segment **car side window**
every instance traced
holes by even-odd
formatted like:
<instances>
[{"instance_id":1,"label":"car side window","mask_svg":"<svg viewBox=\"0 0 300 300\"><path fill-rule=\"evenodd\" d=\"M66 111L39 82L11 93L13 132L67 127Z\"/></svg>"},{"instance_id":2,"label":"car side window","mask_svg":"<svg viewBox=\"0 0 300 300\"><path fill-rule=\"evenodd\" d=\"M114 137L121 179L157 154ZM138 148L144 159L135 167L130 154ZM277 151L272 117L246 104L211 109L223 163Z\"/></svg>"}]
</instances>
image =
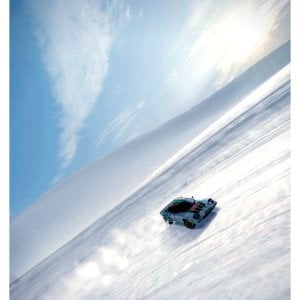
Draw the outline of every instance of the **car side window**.
<instances>
[{"instance_id":1,"label":"car side window","mask_svg":"<svg viewBox=\"0 0 300 300\"><path fill-rule=\"evenodd\" d=\"M168 212L173 213L175 212L174 207L169 207L167 210Z\"/></svg>"},{"instance_id":2,"label":"car side window","mask_svg":"<svg viewBox=\"0 0 300 300\"><path fill-rule=\"evenodd\" d=\"M184 203L180 203L173 206L169 207L169 212L173 213L177 213L186 211L188 209L188 205L187 204L183 202Z\"/></svg>"}]
</instances>

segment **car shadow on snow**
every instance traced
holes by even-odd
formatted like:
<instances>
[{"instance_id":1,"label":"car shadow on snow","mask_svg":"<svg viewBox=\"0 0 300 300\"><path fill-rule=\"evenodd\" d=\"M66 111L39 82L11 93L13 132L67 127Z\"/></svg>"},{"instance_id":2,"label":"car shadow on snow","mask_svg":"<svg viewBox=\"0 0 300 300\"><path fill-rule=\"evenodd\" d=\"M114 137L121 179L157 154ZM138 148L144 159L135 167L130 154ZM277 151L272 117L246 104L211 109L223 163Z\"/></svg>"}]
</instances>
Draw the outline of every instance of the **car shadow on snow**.
<instances>
[{"instance_id":1,"label":"car shadow on snow","mask_svg":"<svg viewBox=\"0 0 300 300\"><path fill-rule=\"evenodd\" d=\"M167 225L169 226L165 232L166 235L165 240L165 244L173 248L175 246L176 248L182 244L185 244L199 238L207 229L212 223L213 221L217 216L218 212L221 209L216 207L211 213L198 224L196 226L194 229L189 229L185 227L183 223L179 222L175 222L171 225Z\"/></svg>"}]
</instances>

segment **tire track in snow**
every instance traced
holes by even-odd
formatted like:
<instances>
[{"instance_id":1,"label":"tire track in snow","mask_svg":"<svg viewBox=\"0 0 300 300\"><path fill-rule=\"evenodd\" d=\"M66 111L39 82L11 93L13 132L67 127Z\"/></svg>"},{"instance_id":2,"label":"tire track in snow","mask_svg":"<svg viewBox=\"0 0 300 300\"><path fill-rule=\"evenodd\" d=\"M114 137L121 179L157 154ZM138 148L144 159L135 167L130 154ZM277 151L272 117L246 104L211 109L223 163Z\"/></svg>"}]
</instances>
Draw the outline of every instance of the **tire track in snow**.
<instances>
[{"instance_id":1,"label":"tire track in snow","mask_svg":"<svg viewBox=\"0 0 300 300\"><path fill-rule=\"evenodd\" d=\"M233 263L240 267L247 263L260 264L268 268L268 257L260 257L255 243L264 243L268 250L273 250L272 257L280 262L273 271L281 270L285 275L288 268L285 258L289 255L283 236L288 230L287 225L289 197L287 179L289 175L289 145L281 142L288 140L289 124L289 85L281 85L281 89L261 100L260 105L253 107L229 123L228 127L220 128L209 140L199 144L190 152L182 156L172 168L168 168L148 184L70 243L25 276L14 287L12 293L15 299L141 299L149 297L153 299L164 299L177 292L179 298L182 290L188 291L190 285L195 279L203 289L215 288L206 294L197 286L187 296L193 299L195 290L206 299L220 299L218 295L230 295L229 291L217 285L231 286L230 276L235 269L230 267ZM167 227L158 214L161 207L176 194L189 192L199 196L203 190L216 196L219 206L195 231L188 231L182 226ZM236 284L236 299L243 299L243 286L241 282ZM265 276L269 273L260 269L258 274L263 283L270 284ZM266 213L258 210L258 199L264 199ZM244 256L244 261L240 262L236 254L240 251ZM266 161L252 158L257 155L265 155ZM255 254L255 260L247 256L247 250ZM243 175L237 180L234 175L238 170ZM266 295L259 285L256 292ZM269 244L264 234L273 238ZM280 205L286 205L285 209L279 212ZM243 168L249 160L253 165ZM216 263L223 268L216 271ZM211 282L205 281L207 273ZM205 266L205 271L201 272L201 266ZM242 194L245 201L239 201ZM171 290L162 288L172 286ZM267 294L267 298L271 298L272 294ZM277 283L277 276L272 283ZM249 247L245 250L243 243ZM246 281L252 282L249 276ZM283 251L278 253L278 247ZM224 255L219 254L220 249Z\"/></svg>"}]
</instances>

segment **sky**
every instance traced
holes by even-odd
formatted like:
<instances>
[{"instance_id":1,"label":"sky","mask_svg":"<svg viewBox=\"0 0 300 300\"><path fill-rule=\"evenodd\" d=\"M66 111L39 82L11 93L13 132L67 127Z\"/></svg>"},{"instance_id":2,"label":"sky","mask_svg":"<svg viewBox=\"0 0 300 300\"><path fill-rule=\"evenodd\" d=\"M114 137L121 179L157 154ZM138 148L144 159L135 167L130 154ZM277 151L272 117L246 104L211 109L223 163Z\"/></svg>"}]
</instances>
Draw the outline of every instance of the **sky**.
<instances>
[{"instance_id":1,"label":"sky","mask_svg":"<svg viewBox=\"0 0 300 300\"><path fill-rule=\"evenodd\" d=\"M285 0L205 1L155 1L47 0L10 0L10 216L14 217L31 204L54 185L96 159L107 155L129 141L157 127L173 117L187 110L225 85L253 64L290 39L290 2Z\"/></svg>"}]
</instances>

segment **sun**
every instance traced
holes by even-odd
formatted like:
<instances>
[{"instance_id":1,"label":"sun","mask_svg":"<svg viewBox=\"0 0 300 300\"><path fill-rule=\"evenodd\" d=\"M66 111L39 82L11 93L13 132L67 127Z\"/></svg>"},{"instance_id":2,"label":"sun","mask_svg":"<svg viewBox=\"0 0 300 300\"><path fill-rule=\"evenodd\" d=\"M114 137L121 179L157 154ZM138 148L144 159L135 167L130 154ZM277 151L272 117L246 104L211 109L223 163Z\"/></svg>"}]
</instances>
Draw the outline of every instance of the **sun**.
<instances>
[{"instance_id":1,"label":"sun","mask_svg":"<svg viewBox=\"0 0 300 300\"><path fill-rule=\"evenodd\" d=\"M186 60L188 66L193 66L195 70L195 74L201 70L214 69L220 71L220 84L233 78L240 69L251 65L264 55L270 41L270 33L273 29L275 25L275 21L271 14L267 14L265 10L257 8L252 4L245 7L240 7L224 12L219 18L215 18L210 22L208 26L199 27L199 34L193 43Z\"/></svg>"},{"instance_id":2,"label":"sun","mask_svg":"<svg viewBox=\"0 0 300 300\"><path fill-rule=\"evenodd\" d=\"M270 42L270 33L274 27L274 20L271 15L265 15L263 10L257 11L253 6L252 8L248 7L248 9L243 8L235 9L223 15L225 16L217 21L208 32L206 41L207 58L210 62L214 62L214 67L221 74L215 84L215 87L219 88L231 80L242 70L252 65L264 56Z\"/></svg>"},{"instance_id":3,"label":"sun","mask_svg":"<svg viewBox=\"0 0 300 300\"><path fill-rule=\"evenodd\" d=\"M228 17L221 23L219 35L219 43L223 43L223 53L226 59L233 63L237 63L242 61L248 57L252 55L261 48L262 44L265 43L267 38L266 33L267 32L266 27L263 21L258 19L256 14L247 13L249 14L244 14L232 15Z\"/></svg>"}]
</instances>

